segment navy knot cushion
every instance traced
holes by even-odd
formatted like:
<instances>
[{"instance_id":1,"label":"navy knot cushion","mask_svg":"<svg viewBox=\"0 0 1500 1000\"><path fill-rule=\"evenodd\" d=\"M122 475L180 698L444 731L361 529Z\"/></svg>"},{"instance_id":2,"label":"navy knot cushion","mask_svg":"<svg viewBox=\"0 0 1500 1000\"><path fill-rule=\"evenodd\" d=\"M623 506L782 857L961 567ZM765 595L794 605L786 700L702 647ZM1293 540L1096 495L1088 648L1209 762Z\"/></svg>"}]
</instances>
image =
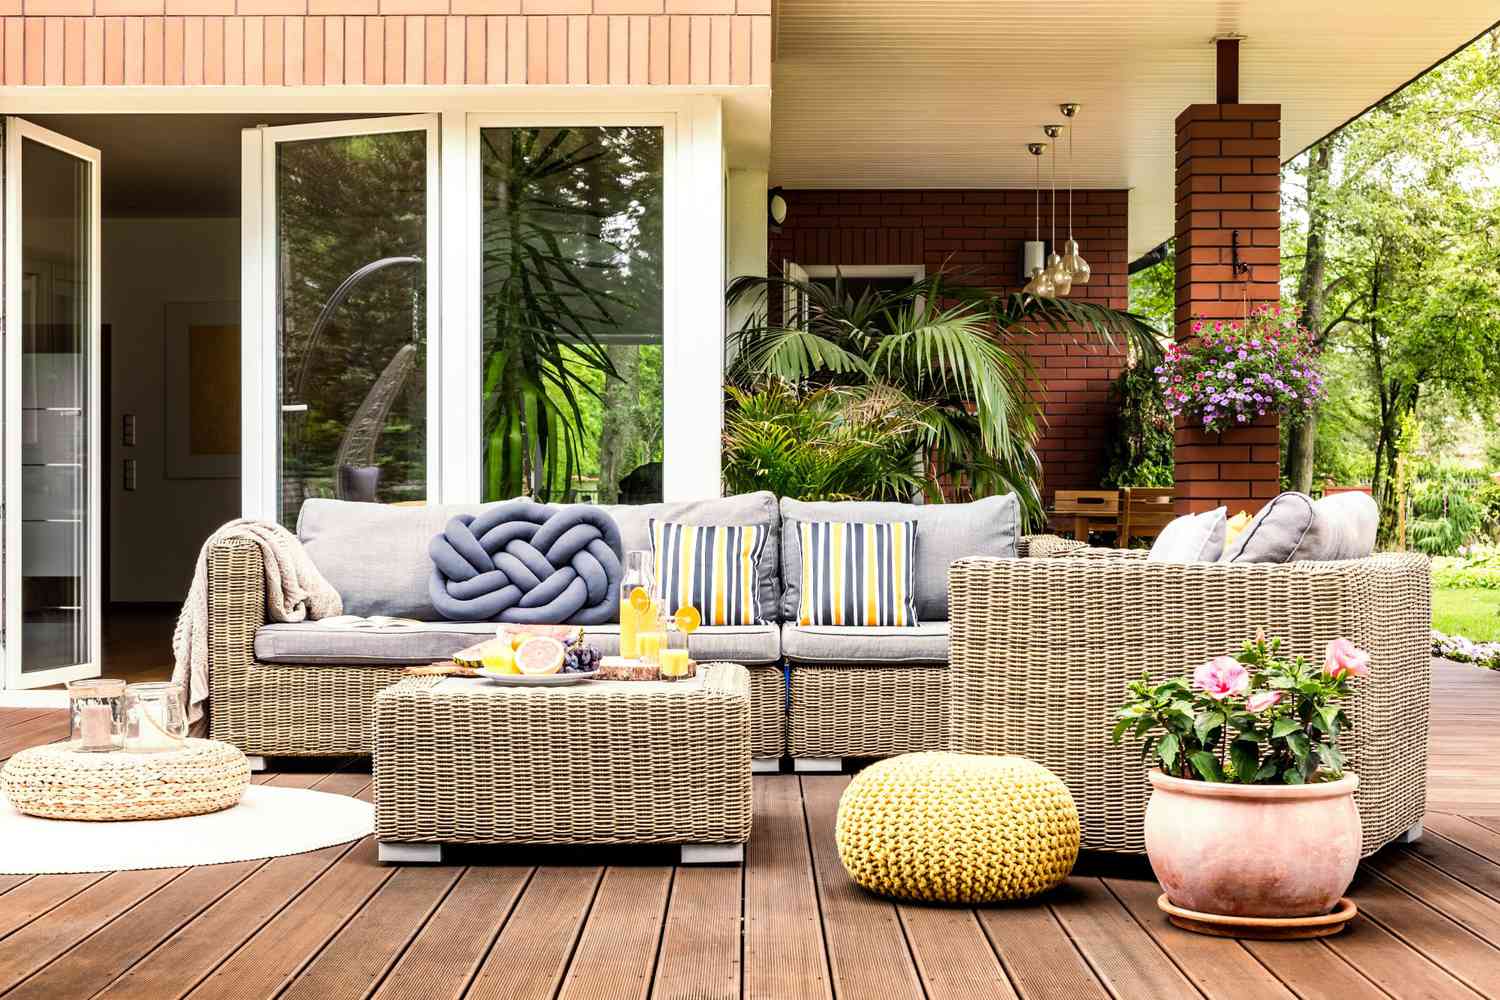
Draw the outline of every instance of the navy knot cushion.
<instances>
[{"instance_id":1,"label":"navy knot cushion","mask_svg":"<svg viewBox=\"0 0 1500 1000\"><path fill-rule=\"evenodd\" d=\"M428 546L434 568L428 584L432 605L443 618L459 621L494 621L516 624L603 624L614 620L622 571L622 539L616 522L598 506L578 505L561 509L518 498L495 506L477 515L455 515Z\"/></svg>"}]
</instances>

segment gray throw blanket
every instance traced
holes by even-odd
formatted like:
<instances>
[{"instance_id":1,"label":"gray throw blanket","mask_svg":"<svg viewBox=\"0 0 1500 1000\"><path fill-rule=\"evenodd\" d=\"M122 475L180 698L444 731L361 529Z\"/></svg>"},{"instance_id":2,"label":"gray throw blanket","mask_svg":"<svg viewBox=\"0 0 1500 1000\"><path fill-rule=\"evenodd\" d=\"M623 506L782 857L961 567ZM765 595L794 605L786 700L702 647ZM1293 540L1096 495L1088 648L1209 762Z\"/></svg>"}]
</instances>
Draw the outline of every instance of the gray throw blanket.
<instances>
[{"instance_id":1,"label":"gray throw blanket","mask_svg":"<svg viewBox=\"0 0 1500 1000\"><path fill-rule=\"evenodd\" d=\"M188 597L181 610L172 641L175 662L172 680L187 694L190 722L198 735L206 728L204 706L209 697L208 614L207 556L213 545L226 538L248 538L260 547L264 565L267 620L281 622L294 622L342 615L341 596L320 573L296 536L279 524L238 518L220 527L201 547Z\"/></svg>"},{"instance_id":2,"label":"gray throw blanket","mask_svg":"<svg viewBox=\"0 0 1500 1000\"><path fill-rule=\"evenodd\" d=\"M618 526L604 510L587 504L556 508L523 498L495 505L476 516L465 514L451 517L443 533L433 538L428 549L434 565L428 589L434 609L446 619L461 621L496 621L513 624L606 624L614 619L622 575L622 540Z\"/></svg>"}]
</instances>

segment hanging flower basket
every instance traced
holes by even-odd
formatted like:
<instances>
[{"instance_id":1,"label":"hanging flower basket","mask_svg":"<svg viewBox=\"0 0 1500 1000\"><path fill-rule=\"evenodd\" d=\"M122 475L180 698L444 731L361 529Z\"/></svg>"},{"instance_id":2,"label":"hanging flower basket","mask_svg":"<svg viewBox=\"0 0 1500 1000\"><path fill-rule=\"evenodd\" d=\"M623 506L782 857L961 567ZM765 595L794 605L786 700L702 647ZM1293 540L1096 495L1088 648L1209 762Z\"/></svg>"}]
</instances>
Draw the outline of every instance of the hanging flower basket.
<instances>
[{"instance_id":1,"label":"hanging flower basket","mask_svg":"<svg viewBox=\"0 0 1500 1000\"><path fill-rule=\"evenodd\" d=\"M1245 320L1193 321L1193 343L1168 345L1163 363L1154 370L1168 411L1174 416L1186 416L1190 426L1212 435L1246 425L1269 414L1277 414L1291 424L1299 423L1324 393L1323 380L1316 364L1316 354L1309 332L1297 322L1296 314L1275 304L1256 306Z\"/></svg>"}]
</instances>

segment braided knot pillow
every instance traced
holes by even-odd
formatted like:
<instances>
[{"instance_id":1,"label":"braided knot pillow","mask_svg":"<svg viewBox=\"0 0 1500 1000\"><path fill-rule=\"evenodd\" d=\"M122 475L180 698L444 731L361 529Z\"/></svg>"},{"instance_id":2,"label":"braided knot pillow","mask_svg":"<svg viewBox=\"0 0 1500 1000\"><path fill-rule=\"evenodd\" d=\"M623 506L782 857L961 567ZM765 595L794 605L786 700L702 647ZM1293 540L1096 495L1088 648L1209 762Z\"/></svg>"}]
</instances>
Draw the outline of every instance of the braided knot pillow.
<instances>
[{"instance_id":1,"label":"braided knot pillow","mask_svg":"<svg viewBox=\"0 0 1500 1000\"><path fill-rule=\"evenodd\" d=\"M603 509L583 504L559 509L523 498L504 502L475 515L459 515L450 519L442 534L435 536L428 547L434 568L428 584L432 605L443 618L460 621L496 621L515 624L604 624L614 619L622 573L622 542L618 526Z\"/></svg>"}]
</instances>

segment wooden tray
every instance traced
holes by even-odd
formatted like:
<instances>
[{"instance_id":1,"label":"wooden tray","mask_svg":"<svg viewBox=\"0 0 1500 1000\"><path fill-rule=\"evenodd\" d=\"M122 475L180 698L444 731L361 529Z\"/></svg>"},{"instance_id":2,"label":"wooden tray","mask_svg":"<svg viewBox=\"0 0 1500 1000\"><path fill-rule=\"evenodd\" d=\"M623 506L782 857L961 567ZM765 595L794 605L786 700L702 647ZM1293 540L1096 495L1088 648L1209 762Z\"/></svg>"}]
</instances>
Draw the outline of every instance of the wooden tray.
<instances>
[{"instance_id":1,"label":"wooden tray","mask_svg":"<svg viewBox=\"0 0 1500 1000\"><path fill-rule=\"evenodd\" d=\"M1339 933L1358 913L1355 903L1346 897L1341 898L1332 912L1315 916L1288 918L1262 918L1233 916L1205 913L1176 907L1163 892L1157 900L1158 907L1167 914L1171 923L1183 929L1211 936L1263 940L1292 940L1325 937Z\"/></svg>"}]
</instances>

